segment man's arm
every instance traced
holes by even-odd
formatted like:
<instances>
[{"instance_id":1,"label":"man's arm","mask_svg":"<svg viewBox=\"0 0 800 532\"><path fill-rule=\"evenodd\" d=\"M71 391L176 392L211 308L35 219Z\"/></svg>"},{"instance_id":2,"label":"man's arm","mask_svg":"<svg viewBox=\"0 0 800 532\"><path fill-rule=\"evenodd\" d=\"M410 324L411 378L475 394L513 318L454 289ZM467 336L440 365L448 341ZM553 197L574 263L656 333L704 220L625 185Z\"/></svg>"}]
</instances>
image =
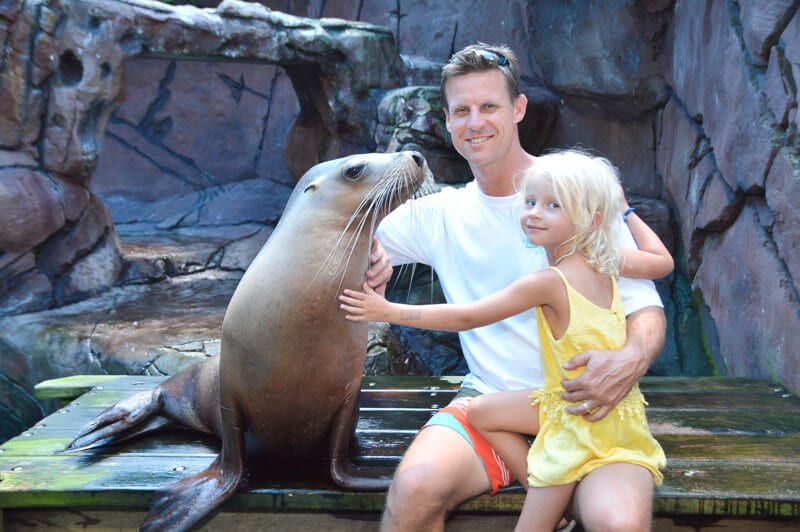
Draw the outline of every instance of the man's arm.
<instances>
[{"instance_id":1,"label":"man's arm","mask_svg":"<svg viewBox=\"0 0 800 532\"><path fill-rule=\"evenodd\" d=\"M664 345L666 330L666 319L662 308L653 306L640 309L627 317L627 343L620 351L591 350L573 357L564 367L570 371L583 366L587 367L580 377L561 382L566 391L561 394L562 398L567 401L581 403L566 409L570 414L583 415L589 421L597 421L606 416L645 374L658 357Z\"/></svg>"}]
</instances>

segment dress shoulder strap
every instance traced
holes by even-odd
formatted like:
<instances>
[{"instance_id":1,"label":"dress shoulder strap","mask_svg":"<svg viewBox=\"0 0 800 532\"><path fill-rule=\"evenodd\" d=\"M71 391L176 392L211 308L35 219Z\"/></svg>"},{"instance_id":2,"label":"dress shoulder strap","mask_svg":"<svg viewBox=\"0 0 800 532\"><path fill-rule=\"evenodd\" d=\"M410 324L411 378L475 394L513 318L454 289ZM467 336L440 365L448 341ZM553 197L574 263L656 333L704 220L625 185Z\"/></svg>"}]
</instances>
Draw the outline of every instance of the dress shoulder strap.
<instances>
[{"instance_id":1,"label":"dress shoulder strap","mask_svg":"<svg viewBox=\"0 0 800 532\"><path fill-rule=\"evenodd\" d=\"M569 282L567 281L566 277L560 269L554 266L549 266L548 269L550 269L558 273L562 280L566 286L570 286Z\"/></svg>"}]
</instances>

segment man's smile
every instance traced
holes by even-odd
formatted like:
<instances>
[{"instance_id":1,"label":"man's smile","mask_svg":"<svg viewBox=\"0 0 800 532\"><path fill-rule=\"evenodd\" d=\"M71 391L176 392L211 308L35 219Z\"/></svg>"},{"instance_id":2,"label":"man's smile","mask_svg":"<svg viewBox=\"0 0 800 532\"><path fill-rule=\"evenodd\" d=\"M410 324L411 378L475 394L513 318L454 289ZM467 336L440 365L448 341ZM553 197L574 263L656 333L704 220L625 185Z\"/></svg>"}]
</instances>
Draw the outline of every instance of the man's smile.
<instances>
[{"instance_id":1,"label":"man's smile","mask_svg":"<svg viewBox=\"0 0 800 532\"><path fill-rule=\"evenodd\" d=\"M481 144L491 139L491 137L489 136L483 136L479 137L476 137L468 139L467 140L468 143L474 145Z\"/></svg>"}]
</instances>

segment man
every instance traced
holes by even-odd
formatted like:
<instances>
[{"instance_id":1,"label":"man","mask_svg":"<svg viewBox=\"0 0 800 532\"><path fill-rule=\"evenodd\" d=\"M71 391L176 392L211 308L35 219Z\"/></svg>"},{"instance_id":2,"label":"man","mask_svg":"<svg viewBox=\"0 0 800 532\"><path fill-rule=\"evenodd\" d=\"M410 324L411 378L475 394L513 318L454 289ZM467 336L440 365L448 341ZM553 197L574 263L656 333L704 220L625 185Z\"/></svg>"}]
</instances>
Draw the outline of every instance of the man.
<instances>
[{"instance_id":1,"label":"man","mask_svg":"<svg viewBox=\"0 0 800 532\"><path fill-rule=\"evenodd\" d=\"M454 303L472 301L499 290L526 272L545 268L547 261L541 248L529 246L518 224L523 201L517 193L521 173L537 159L521 148L517 126L525 114L527 98L519 92L520 67L512 49L477 44L457 52L442 71L441 89L447 125L455 148L468 162L475 179L462 189L451 189L407 203L387 217L379 227L368 278L374 287L385 283L392 264L417 262L431 265L437 273L447 302ZM510 482L508 471L484 440L467 425L464 411L470 396L508 389L538 388L541 383L541 366L534 314L530 311L493 325L460 333L460 341L470 371L454 401L431 418L412 443L400 463L388 493L382 524L384 530L443 530L447 513L464 501L487 491L493 492ZM657 293L650 281L620 280L620 288L628 317L628 344L620 352L589 351L571 360L568 370L586 366L581 377L564 382L564 400L576 403L567 411L594 421L603 418L645 373L663 346L666 322ZM649 530L652 510L653 482L649 471L634 464L612 464L593 471L578 484L570 511L586 529ZM623 230L630 245L634 245L628 229Z\"/></svg>"}]
</instances>

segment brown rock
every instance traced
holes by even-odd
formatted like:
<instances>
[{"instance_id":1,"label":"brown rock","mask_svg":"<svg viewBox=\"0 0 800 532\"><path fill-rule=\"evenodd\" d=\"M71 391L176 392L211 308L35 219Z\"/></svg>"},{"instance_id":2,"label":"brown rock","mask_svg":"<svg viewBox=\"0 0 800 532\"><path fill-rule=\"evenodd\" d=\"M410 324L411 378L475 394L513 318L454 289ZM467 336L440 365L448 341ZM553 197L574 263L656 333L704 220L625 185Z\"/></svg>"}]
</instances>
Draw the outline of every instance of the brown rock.
<instances>
[{"instance_id":1,"label":"brown rock","mask_svg":"<svg viewBox=\"0 0 800 532\"><path fill-rule=\"evenodd\" d=\"M772 156L771 131L761 120L756 82L751 80L745 58L742 54L730 52L739 49L739 42L730 21L727 3L721 0L713 0L701 14L692 3L676 3L671 77L674 89L682 95L681 99L692 116L702 116L704 132L713 146L718 167L722 176L732 188L749 192L763 187L767 163Z\"/></svg>"},{"instance_id":2,"label":"brown rock","mask_svg":"<svg viewBox=\"0 0 800 532\"><path fill-rule=\"evenodd\" d=\"M644 123L618 119L610 116L602 116L590 113L577 113L574 108L564 107L548 142L549 147L564 148L578 146L588 148L608 158L619 168L622 180L627 192L652 197L657 195L657 183L654 178L655 162L655 154L651 147L655 144L653 127ZM579 139L575 135L575 130L580 130Z\"/></svg>"},{"instance_id":3,"label":"brown rock","mask_svg":"<svg viewBox=\"0 0 800 532\"><path fill-rule=\"evenodd\" d=\"M269 83L274 67L255 69L240 64L216 62L208 63L183 61L176 64L174 77L165 89L168 96L151 118L153 124L170 124L159 132L159 139L168 152L175 154L192 154L192 164L200 169L205 179L204 187L247 179L255 178L255 162L253 158L261 143L270 141L263 138L263 123L269 112ZM196 83L196 79L206 79L205 83ZM199 108L200 113L193 113L191 108Z\"/></svg>"},{"instance_id":4,"label":"brown rock","mask_svg":"<svg viewBox=\"0 0 800 532\"><path fill-rule=\"evenodd\" d=\"M739 3L743 38L746 45L752 56L755 63L762 66L766 65L770 54L770 49L777 41L791 16L797 10L793 0L747 0Z\"/></svg>"},{"instance_id":5,"label":"brown rock","mask_svg":"<svg viewBox=\"0 0 800 532\"><path fill-rule=\"evenodd\" d=\"M51 179L45 177L42 173L21 168L0 168L0 242L0 249L8 252L19 253L32 249L58 230L65 223L65 215L58 188Z\"/></svg>"},{"instance_id":6,"label":"brown rock","mask_svg":"<svg viewBox=\"0 0 800 532\"><path fill-rule=\"evenodd\" d=\"M713 172L703 183L702 195L697 203L694 230L723 233L734 222L740 213L742 207L743 197L737 196L734 192L721 177L718 172ZM705 160L711 160L708 156Z\"/></svg>"},{"instance_id":7,"label":"brown rock","mask_svg":"<svg viewBox=\"0 0 800 532\"><path fill-rule=\"evenodd\" d=\"M64 304L98 294L112 286L119 276L122 266L119 251L119 243L116 237L116 233L109 233L86 255L77 260L57 286L56 304Z\"/></svg>"},{"instance_id":8,"label":"brown rock","mask_svg":"<svg viewBox=\"0 0 800 532\"><path fill-rule=\"evenodd\" d=\"M779 255L786 264L787 269L793 279L800 279L800 214L797 203L800 198L800 158L788 148L783 148L773 163L767 178L767 186L766 199L770 209L775 218L773 232Z\"/></svg>"},{"instance_id":9,"label":"brown rock","mask_svg":"<svg viewBox=\"0 0 800 532\"><path fill-rule=\"evenodd\" d=\"M109 211L96 196L91 195L88 204L75 223L65 226L60 237L51 239L39 249L37 263L42 273L52 278L63 274L67 269L74 267L74 263L82 257L92 252L108 234L113 241L116 234L114 230ZM104 286L113 285L113 279Z\"/></svg>"},{"instance_id":10,"label":"brown rock","mask_svg":"<svg viewBox=\"0 0 800 532\"><path fill-rule=\"evenodd\" d=\"M592 16L587 16L585 3L577 3L570 5L548 2L536 2L529 10L529 31L532 41L532 46L541 66L546 83L558 93L574 96L600 97L605 108L614 107L619 114L629 117L651 109L664 98L665 86L657 72L652 39L663 31L666 20L655 12L645 12L639 9L637 2L630 0L616 0L609 2L591 3ZM625 98L624 104L617 107L613 102L618 98ZM609 19L613 17L613 31L609 31Z\"/></svg>"},{"instance_id":11,"label":"brown rock","mask_svg":"<svg viewBox=\"0 0 800 532\"><path fill-rule=\"evenodd\" d=\"M800 389L800 362L796 354L797 343L793 333L800 328L800 305L795 297L786 271L769 236L760 223L753 206L747 205L730 229L708 247L695 280L695 286L702 287L703 298L716 324L719 336L721 354L731 374L779 380L794 389ZM754 320L759 323L754 328Z\"/></svg>"},{"instance_id":12,"label":"brown rock","mask_svg":"<svg viewBox=\"0 0 800 532\"><path fill-rule=\"evenodd\" d=\"M35 27L35 10L32 6L23 4L21 0L2 3L0 15L0 29L3 35L4 48L0 52L0 62L3 66L2 76L0 76L0 147L8 149L19 148L24 119L27 94L30 89L25 78L25 71L28 58L28 44Z\"/></svg>"},{"instance_id":13,"label":"brown rock","mask_svg":"<svg viewBox=\"0 0 800 532\"><path fill-rule=\"evenodd\" d=\"M0 287L0 315L38 311L53 305L53 285L47 277L34 269L15 274L13 284L8 283Z\"/></svg>"},{"instance_id":14,"label":"brown rock","mask_svg":"<svg viewBox=\"0 0 800 532\"><path fill-rule=\"evenodd\" d=\"M773 127L785 128L788 124L790 111L797 106L792 89L793 81L791 74L791 68L787 61L783 50L773 46L764 78L763 91L767 105L775 118L772 124Z\"/></svg>"}]
</instances>

